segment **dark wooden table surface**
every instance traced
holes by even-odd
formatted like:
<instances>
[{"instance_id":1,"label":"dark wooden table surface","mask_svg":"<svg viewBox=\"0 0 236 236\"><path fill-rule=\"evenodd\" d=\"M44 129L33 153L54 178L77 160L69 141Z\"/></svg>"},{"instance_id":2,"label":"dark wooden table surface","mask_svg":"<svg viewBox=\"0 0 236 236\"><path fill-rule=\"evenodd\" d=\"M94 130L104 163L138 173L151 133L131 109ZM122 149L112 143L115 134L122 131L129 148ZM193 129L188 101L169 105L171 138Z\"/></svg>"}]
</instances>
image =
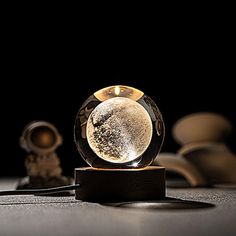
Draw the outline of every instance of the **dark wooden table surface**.
<instances>
[{"instance_id":1,"label":"dark wooden table surface","mask_svg":"<svg viewBox=\"0 0 236 236\"><path fill-rule=\"evenodd\" d=\"M221 186L217 188L184 188L180 189L172 188L167 188L167 197L173 198L162 201L157 201L138 203L117 204L116 206L107 204L91 203L75 200L73 196L64 197L34 196L0 196L0 236L29 235L39 236L52 235L75 235L79 236L86 235L113 235L128 235L161 235L182 235L186 236L203 235L212 236L223 235L227 236L236 235L236 187L229 187ZM13 189L16 185L17 179L0 179L0 190Z\"/></svg>"}]
</instances>

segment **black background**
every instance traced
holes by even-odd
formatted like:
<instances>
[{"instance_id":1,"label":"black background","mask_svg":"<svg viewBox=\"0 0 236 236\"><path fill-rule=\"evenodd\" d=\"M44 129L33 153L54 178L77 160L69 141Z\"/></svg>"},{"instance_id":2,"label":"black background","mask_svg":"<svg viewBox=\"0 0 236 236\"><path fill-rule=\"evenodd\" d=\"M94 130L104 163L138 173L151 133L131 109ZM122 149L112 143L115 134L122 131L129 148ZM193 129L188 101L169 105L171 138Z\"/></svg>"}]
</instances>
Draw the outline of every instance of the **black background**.
<instances>
[{"instance_id":1,"label":"black background","mask_svg":"<svg viewBox=\"0 0 236 236\"><path fill-rule=\"evenodd\" d=\"M171 128L175 121L183 116L193 112L204 111L210 111L217 112L227 117L236 126L235 97L235 91L233 83L235 76L235 55L233 47L234 38L230 25L220 20L214 19L208 19L201 21L199 17L195 19L176 19L169 22L164 21L152 25L135 20L121 26L117 22L106 25L110 20L105 20L101 23L94 21L87 25L79 21L75 23L53 19L42 23L42 15L36 19L22 17L9 19L3 25L2 35L1 56L1 125L0 176L25 176L24 161L27 153L19 147L19 139L24 126L33 120L45 120L53 123L64 137L64 143L57 151L62 163L64 174L73 176L73 168L85 164L77 152L73 139L73 127L76 114L83 101L94 92L106 86L120 84L132 86L141 90L151 97L157 104L163 115L166 127L166 136L163 151L176 151L179 147L171 137ZM235 130L226 143L235 151L236 131Z\"/></svg>"}]
</instances>

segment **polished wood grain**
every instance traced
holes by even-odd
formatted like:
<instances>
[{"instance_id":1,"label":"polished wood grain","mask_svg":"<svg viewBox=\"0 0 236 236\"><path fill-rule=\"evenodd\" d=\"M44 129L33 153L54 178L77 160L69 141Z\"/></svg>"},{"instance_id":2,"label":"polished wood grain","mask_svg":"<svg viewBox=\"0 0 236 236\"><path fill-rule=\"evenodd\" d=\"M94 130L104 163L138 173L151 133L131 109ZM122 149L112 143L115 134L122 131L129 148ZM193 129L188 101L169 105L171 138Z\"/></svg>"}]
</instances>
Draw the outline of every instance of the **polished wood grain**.
<instances>
[{"instance_id":1,"label":"polished wood grain","mask_svg":"<svg viewBox=\"0 0 236 236\"><path fill-rule=\"evenodd\" d=\"M75 191L75 195L76 199L80 200L100 202L112 201L127 201L146 200L163 199L165 196L165 168L157 166L151 166L146 168L138 169L97 169L89 167L85 168L75 168L75 182L81 184L81 188Z\"/></svg>"}]
</instances>

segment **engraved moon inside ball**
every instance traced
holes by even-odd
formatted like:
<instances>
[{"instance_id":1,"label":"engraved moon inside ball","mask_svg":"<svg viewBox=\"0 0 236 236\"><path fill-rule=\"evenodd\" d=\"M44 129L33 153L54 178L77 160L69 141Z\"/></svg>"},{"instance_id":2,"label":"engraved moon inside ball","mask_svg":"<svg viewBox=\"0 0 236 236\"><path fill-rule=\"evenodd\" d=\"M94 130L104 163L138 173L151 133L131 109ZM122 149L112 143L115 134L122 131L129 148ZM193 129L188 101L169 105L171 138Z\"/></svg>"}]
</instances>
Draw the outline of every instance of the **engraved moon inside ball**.
<instances>
[{"instance_id":1,"label":"engraved moon inside ball","mask_svg":"<svg viewBox=\"0 0 236 236\"><path fill-rule=\"evenodd\" d=\"M116 97L107 100L99 104L91 113L88 119L86 133L88 142L90 147L96 155L106 161L116 163L123 163L132 161L141 156L146 150L151 142L153 129L152 128L152 122L148 113L142 105L128 98L122 97Z\"/></svg>"}]
</instances>

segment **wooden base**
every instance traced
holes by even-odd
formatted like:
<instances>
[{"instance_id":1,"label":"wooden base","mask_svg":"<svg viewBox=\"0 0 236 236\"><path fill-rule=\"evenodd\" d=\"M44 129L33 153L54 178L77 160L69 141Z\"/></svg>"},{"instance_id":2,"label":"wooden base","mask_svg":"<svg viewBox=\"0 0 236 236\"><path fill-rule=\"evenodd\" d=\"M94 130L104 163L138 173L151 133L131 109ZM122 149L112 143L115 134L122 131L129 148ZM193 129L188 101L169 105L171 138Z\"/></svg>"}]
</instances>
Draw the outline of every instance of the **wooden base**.
<instances>
[{"instance_id":1,"label":"wooden base","mask_svg":"<svg viewBox=\"0 0 236 236\"><path fill-rule=\"evenodd\" d=\"M90 201L95 202L105 202L128 201L135 201L150 200L161 199L165 198L165 168L157 166L150 166L145 168L139 169L97 169L89 167L83 168L75 168L75 184L81 184L81 187L75 191L75 198L78 200Z\"/></svg>"}]
</instances>

